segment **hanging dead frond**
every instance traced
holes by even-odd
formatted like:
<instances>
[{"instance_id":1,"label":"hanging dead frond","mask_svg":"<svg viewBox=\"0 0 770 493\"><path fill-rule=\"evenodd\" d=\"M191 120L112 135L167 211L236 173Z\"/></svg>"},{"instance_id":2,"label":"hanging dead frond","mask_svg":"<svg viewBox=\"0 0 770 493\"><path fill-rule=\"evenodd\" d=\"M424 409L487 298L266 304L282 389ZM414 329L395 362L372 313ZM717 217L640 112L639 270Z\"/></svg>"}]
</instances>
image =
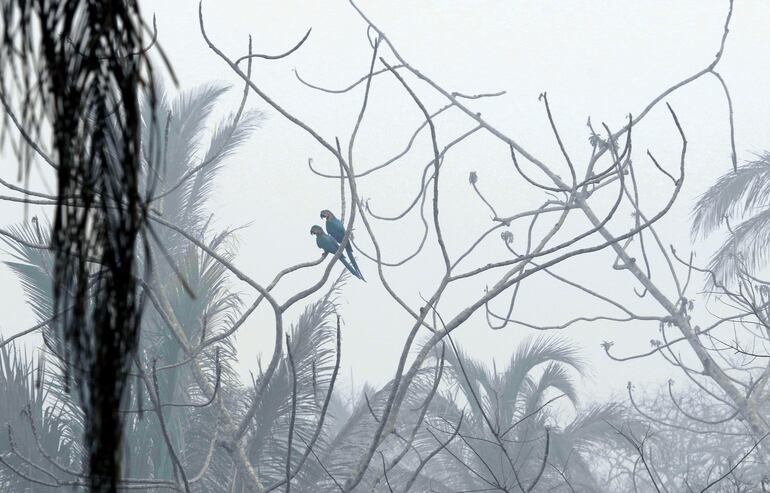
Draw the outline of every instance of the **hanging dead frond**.
<instances>
[{"instance_id":1,"label":"hanging dead frond","mask_svg":"<svg viewBox=\"0 0 770 493\"><path fill-rule=\"evenodd\" d=\"M23 176L28 174L33 151L43 156L56 170L58 180L57 203L50 246L54 253L54 311L71 306L56 323L68 381L72 380L80 393L86 419L85 434L92 491L115 491L119 476L122 422L118 412L137 343L141 305L135 274L135 255L146 220L146 196L152 188L140 187L141 130L140 97L143 92L153 108L156 102L152 85L146 83L152 76L142 32L146 29L136 1L60 0L2 0L2 47L0 51L0 94L5 111L4 123L12 122L25 142L15 147ZM40 139L50 134L51 157L46 154Z\"/></svg>"}]
</instances>

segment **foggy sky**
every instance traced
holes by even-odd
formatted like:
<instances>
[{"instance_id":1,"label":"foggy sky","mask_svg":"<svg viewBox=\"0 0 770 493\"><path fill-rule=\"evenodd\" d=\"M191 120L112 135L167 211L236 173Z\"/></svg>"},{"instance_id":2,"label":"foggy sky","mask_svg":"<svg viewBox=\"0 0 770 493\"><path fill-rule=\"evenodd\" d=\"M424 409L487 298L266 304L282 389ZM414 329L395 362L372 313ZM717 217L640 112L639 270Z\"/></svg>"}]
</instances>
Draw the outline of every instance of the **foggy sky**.
<instances>
[{"instance_id":1,"label":"foggy sky","mask_svg":"<svg viewBox=\"0 0 770 493\"><path fill-rule=\"evenodd\" d=\"M586 119L618 129L628 113L635 114L664 89L708 65L718 48L728 3L720 1L464 1L360 1L361 8L382 28L408 61L450 90L471 93L507 91L503 97L468 104L565 177L567 171L537 95L546 90L564 143L581 169L590 154ZM254 81L281 104L330 139L349 136L361 101L362 89L343 95L322 94L299 84L292 69L310 82L341 89L366 73L371 55L364 24L347 2L255 1L206 0L203 5L209 37L233 59L246 54L249 33L253 36L255 52L279 53L293 46L311 26L309 41L287 60L254 62ZM334 174L337 166L315 142L252 94L247 106L267 111L267 121L225 166L216 183L213 199L214 229L250 224L238 233L239 251L234 264L264 284L285 266L317 258L319 252L309 232L321 209L339 210L339 182L314 176L306 167L309 156L319 168ZM481 132L449 153L441 170L441 217L448 248L456 255L490 224L490 213L468 184L468 172L477 171L480 188L504 215L535 206L544 198L515 175L505 146ZM731 167L726 99L715 77L706 76L666 98L678 114L689 142L685 186L674 208L657 226L664 243L684 252L694 249L703 263L717 242L690 244L689 215L695 198ZM392 376L412 320L381 288L374 264L358 256L367 284L350 279L338 299L344 322L342 355L346 384L382 384ZM719 69L732 92L739 160L768 148L770 64L765 54L770 42L770 3L736 0L731 30ZM611 339L619 355L648 351L650 339L660 338L657 323L594 323L577 325L559 334L579 344L592 371L582 383L591 399L623 392L628 379L640 384L681 377L659 357L619 364L609 361L598 344ZM156 13L160 40L185 91L209 82L234 85L217 112L220 116L237 109L242 83L203 42L198 25L197 1L142 1L145 14ZM397 82L388 75L376 78L354 161L356 170L366 169L401 151L422 115ZM634 129L634 163L638 171L642 209L651 214L663 203L671 187L643 155L649 148L669 171L677 168L680 140L663 104ZM525 280L513 315L540 324L558 324L574 317L619 313L541 275ZM400 212L417 192L421 172L431 157L428 138L422 133L411 156L379 174L358 180L359 192L379 215ZM611 269L614 257L609 250L567 261L554 271L624 300L644 314L661 314L655 303L635 297L632 275ZM492 332L480 311L455 332L456 341L477 358L503 366L521 340L538 332L515 326ZM412 305L433 293L441 272L440 255L431 234L426 249L416 261L385 273L393 285ZM256 368L257 355L272 351L273 315L266 305L240 328L236 342L243 374ZM17 280L4 265L0 267L3 313L0 330L6 336L35 324ZM387 260L398 260L415 249L422 233L416 210L397 224L374 223ZM446 320L473 300L496 278L488 275L447 293L439 307ZM449 112L437 119L438 137L444 143L471 127L468 119ZM498 235L492 236L462 270L506 257ZM322 272L320 267L288 278L275 292L279 300L307 285ZM24 220L24 207L0 201L2 226ZM14 182L17 168L6 149L0 176ZM632 223L626 212L609 226L616 235L625 232ZM355 229L360 246L372 253L362 224ZM696 323L707 324L702 299L697 299ZM232 285L250 301L255 293L234 279ZM34 172L31 189L46 190L43 180ZM445 103L432 95L424 100L434 110ZM573 220L567 231L585 229L585 221ZM295 321L303 304L288 312L286 321ZM505 296L492 303L498 312L508 305ZM654 280L667 278L659 260ZM40 344L39 338L25 337L27 348ZM32 206L27 214L51 214ZM423 95L427 87L410 80ZM671 282L661 284L671 295Z\"/></svg>"}]
</instances>

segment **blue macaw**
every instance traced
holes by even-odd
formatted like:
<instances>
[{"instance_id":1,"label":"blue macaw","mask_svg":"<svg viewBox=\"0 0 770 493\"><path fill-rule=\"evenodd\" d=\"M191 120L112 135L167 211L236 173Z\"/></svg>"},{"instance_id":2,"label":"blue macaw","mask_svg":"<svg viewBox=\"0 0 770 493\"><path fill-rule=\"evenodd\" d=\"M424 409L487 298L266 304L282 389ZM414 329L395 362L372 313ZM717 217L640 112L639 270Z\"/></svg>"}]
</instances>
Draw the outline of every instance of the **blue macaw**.
<instances>
[{"instance_id":1,"label":"blue macaw","mask_svg":"<svg viewBox=\"0 0 770 493\"><path fill-rule=\"evenodd\" d=\"M334 238L338 243L342 242L346 231L343 223L329 210L322 210L320 213L320 217L326 221L326 232ZM364 281L363 277L353 255L352 242L349 240L346 246L346 252L351 263L355 269L358 277Z\"/></svg>"},{"instance_id":2,"label":"blue macaw","mask_svg":"<svg viewBox=\"0 0 770 493\"><path fill-rule=\"evenodd\" d=\"M316 236L316 245L326 253L334 255L339 247L339 243L330 235L324 232L320 225L313 225L309 233ZM355 268L350 264L343 254L339 259L350 272L356 277L362 279Z\"/></svg>"}]
</instances>

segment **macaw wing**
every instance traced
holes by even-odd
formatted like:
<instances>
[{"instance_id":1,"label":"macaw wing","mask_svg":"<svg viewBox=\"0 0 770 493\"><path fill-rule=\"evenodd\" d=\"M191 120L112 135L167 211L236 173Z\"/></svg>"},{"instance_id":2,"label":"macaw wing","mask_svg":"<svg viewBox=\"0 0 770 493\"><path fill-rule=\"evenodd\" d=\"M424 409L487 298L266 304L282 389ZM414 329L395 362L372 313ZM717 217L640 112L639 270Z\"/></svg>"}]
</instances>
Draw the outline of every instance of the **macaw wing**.
<instances>
[{"instance_id":1,"label":"macaw wing","mask_svg":"<svg viewBox=\"0 0 770 493\"><path fill-rule=\"evenodd\" d=\"M336 218L326 220L326 229L327 233L333 237L337 242L341 242L344 237L345 233L345 228L343 224L340 220Z\"/></svg>"},{"instance_id":2,"label":"macaw wing","mask_svg":"<svg viewBox=\"0 0 770 493\"><path fill-rule=\"evenodd\" d=\"M317 240L317 245L324 251L330 254L335 254L339 247L339 243L333 238L329 235L318 235Z\"/></svg>"}]
</instances>

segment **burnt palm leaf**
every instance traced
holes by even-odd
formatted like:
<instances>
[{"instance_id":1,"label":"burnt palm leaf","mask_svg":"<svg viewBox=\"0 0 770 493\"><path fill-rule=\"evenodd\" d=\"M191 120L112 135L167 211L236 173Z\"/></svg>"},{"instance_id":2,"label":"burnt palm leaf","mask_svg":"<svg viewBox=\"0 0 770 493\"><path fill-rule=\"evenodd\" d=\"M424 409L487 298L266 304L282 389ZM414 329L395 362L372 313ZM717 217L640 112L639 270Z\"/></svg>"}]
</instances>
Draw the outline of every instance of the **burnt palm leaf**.
<instances>
[{"instance_id":1,"label":"burnt palm leaf","mask_svg":"<svg viewBox=\"0 0 770 493\"><path fill-rule=\"evenodd\" d=\"M89 453L90 480L94 491L115 491L120 474L122 427L119 409L125 393L128 369L137 345L141 312L135 281L135 251L140 247L137 242L146 222L146 200L139 188L141 119L139 97L147 71L151 71L142 40L143 22L136 2L100 2L85 0L15 0L4 3L2 22L3 43L0 52L0 89L6 102L12 79L20 90L22 124L38 135L44 118L51 122L51 138L57 175L57 201L52 239L54 254L54 311L74 305L55 321L66 371L65 384L73 377L79 391L86 419L86 442ZM90 296L98 298L89 310Z\"/></svg>"}]
</instances>

